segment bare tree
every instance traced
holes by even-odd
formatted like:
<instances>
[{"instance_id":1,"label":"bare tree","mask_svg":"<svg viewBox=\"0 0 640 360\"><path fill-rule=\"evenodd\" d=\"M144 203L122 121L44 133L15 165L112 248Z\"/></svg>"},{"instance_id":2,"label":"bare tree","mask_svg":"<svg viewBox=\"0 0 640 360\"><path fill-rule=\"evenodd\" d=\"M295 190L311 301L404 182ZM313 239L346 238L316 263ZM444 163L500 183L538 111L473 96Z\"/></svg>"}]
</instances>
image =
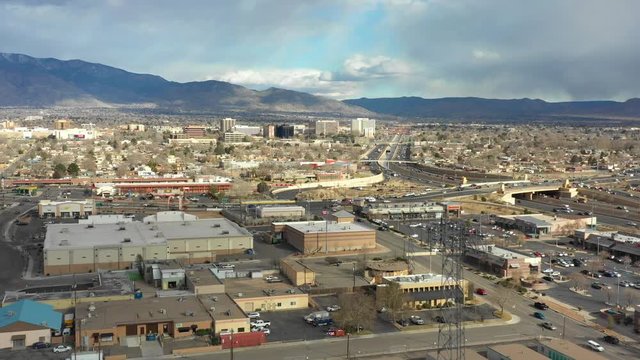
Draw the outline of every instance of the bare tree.
<instances>
[{"instance_id":1,"label":"bare tree","mask_svg":"<svg viewBox=\"0 0 640 360\"><path fill-rule=\"evenodd\" d=\"M604 263L603 259L599 258L595 258L588 262L588 269L591 273L595 274L596 273L603 268Z\"/></svg>"},{"instance_id":2,"label":"bare tree","mask_svg":"<svg viewBox=\"0 0 640 360\"><path fill-rule=\"evenodd\" d=\"M587 282L588 282L586 278L582 274L578 273L573 273L568 276L570 283L570 287L572 288L576 291L581 291L586 289Z\"/></svg>"},{"instance_id":3,"label":"bare tree","mask_svg":"<svg viewBox=\"0 0 640 360\"><path fill-rule=\"evenodd\" d=\"M611 302L613 295L613 291L608 287L603 287L602 291L603 290L607 299L607 304L611 304Z\"/></svg>"},{"instance_id":4,"label":"bare tree","mask_svg":"<svg viewBox=\"0 0 640 360\"><path fill-rule=\"evenodd\" d=\"M626 270L629 266L632 262L632 261L631 257L627 255L622 258L622 262L624 265Z\"/></svg>"},{"instance_id":5,"label":"bare tree","mask_svg":"<svg viewBox=\"0 0 640 360\"><path fill-rule=\"evenodd\" d=\"M402 313L405 308L406 298L405 300L405 295L398 283L393 282L383 287L379 291L379 295L377 299L379 308L386 308L391 317L391 319L394 323L397 320L398 316L402 316Z\"/></svg>"},{"instance_id":6,"label":"bare tree","mask_svg":"<svg viewBox=\"0 0 640 360\"><path fill-rule=\"evenodd\" d=\"M504 313L504 309L508 304L514 295L513 291L510 289L505 287L499 286L494 293L491 299L500 309L500 315L502 316Z\"/></svg>"},{"instance_id":7,"label":"bare tree","mask_svg":"<svg viewBox=\"0 0 640 360\"><path fill-rule=\"evenodd\" d=\"M625 288L624 291L623 295L625 306L625 310L630 307L636 304L638 304L639 300L638 294L637 294L635 289L633 289Z\"/></svg>"},{"instance_id":8,"label":"bare tree","mask_svg":"<svg viewBox=\"0 0 640 360\"><path fill-rule=\"evenodd\" d=\"M340 326L347 330L354 330L357 332L364 328L370 328L376 315L373 297L369 296L362 291L359 291L354 293L344 293L339 296L338 301L342 309L335 314L335 320Z\"/></svg>"}]
</instances>

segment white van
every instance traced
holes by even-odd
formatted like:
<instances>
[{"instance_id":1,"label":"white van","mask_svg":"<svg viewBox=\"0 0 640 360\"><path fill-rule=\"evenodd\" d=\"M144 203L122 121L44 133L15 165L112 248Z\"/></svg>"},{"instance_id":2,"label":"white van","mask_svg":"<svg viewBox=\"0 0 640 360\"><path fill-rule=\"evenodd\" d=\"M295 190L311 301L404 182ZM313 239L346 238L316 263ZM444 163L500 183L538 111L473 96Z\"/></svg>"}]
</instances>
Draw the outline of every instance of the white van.
<instances>
[{"instance_id":1,"label":"white van","mask_svg":"<svg viewBox=\"0 0 640 360\"><path fill-rule=\"evenodd\" d=\"M588 340L590 341L587 341L587 345L593 350L595 351L602 352L604 351L604 348L598 343L592 340Z\"/></svg>"}]
</instances>

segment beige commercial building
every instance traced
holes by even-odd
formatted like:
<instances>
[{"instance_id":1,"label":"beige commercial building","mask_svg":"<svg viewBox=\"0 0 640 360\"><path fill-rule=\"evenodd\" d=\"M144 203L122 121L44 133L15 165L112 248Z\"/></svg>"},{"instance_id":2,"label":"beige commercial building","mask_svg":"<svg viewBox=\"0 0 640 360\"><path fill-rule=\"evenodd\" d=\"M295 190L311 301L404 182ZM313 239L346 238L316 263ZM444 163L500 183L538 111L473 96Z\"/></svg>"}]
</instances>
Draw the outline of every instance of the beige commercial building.
<instances>
[{"instance_id":1,"label":"beige commercial building","mask_svg":"<svg viewBox=\"0 0 640 360\"><path fill-rule=\"evenodd\" d=\"M514 274L521 278L525 278L532 274L535 275L539 273L541 269L541 258L533 256L529 256L513 251L498 247L494 245L478 245L478 246L467 248L465 252L465 261L480 269L491 273L500 277L513 277Z\"/></svg>"},{"instance_id":2,"label":"beige commercial building","mask_svg":"<svg viewBox=\"0 0 640 360\"><path fill-rule=\"evenodd\" d=\"M377 297L380 299L386 287L393 283L397 284L404 294L406 305L414 309L438 307L444 305L449 302L464 302L469 296L469 288L467 280L461 280L456 284L452 282L443 285L443 276L438 274L413 274L415 275L384 277L382 279L382 284L377 286ZM446 291L449 287L453 288L453 297L449 297Z\"/></svg>"},{"instance_id":3,"label":"beige commercial building","mask_svg":"<svg viewBox=\"0 0 640 360\"><path fill-rule=\"evenodd\" d=\"M301 309L306 309L309 305L309 301L308 294L304 293L290 284L284 282L274 283L270 283L263 279L225 279L226 290L236 304L245 312L260 311L271 311Z\"/></svg>"},{"instance_id":4,"label":"beige commercial building","mask_svg":"<svg viewBox=\"0 0 640 360\"><path fill-rule=\"evenodd\" d=\"M96 214L96 209L94 200L90 199L86 199L84 200L52 201L50 200L40 200L38 204L38 213L41 218L76 218L85 217Z\"/></svg>"},{"instance_id":5,"label":"beige commercial building","mask_svg":"<svg viewBox=\"0 0 640 360\"><path fill-rule=\"evenodd\" d=\"M150 334L164 335L176 338L185 338L193 335L197 329L210 329L212 325L212 319L208 311L195 296L185 296L183 297L163 297L138 299L122 301L100 302L88 304L81 304L76 307L75 331L76 343L86 348L97 347L107 345L136 345L146 340L146 336Z\"/></svg>"},{"instance_id":6,"label":"beige commercial building","mask_svg":"<svg viewBox=\"0 0 640 360\"><path fill-rule=\"evenodd\" d=\"M302 222L272 223L272 228L275 236L280 238L293 246L301 252L305 254L321 253L326 252L331 253L347 251L358 251L362 250L375 249L376 245L376 231L360 224L356 223L341 223L326 221L304 221Z\"/></svg>"},{"instance_id":7,"label":"beige commercial building","mask_svg":"<svg viewBox=\"0 0 640 360\"><path fill-rule=\"evenodd\" d=\"M301 286L307 284L315 284L315 273L312 269L305 265L300 262L294 258L285 258L280 261L280 269L283 274L290 280L293 285L297 286Z\"/></svg>"},{"instance_id":8,"label":"beige commercial building","mask_svg":"<svg viewBox=\"0 0 640 360\"><path fill-rule=\"evenodd\" d=\"M575 216L571 215L559 216L550 216L542 214L530 214L526 215L500 215L495 217L495 223L498 225L508 229L516 229L525 233L538 236L541 235L554 235L552 236L563 235L567 236L573 234L575 230L587 227L595 227L597 224L597 218L594 216Z\"/></svg>"},{"instance_id":9,"label":"beige commercial building","mask_svg":"<svg viewBox=\"0 0 640 360\"><path fill-rule=\"evenodd\" d=\"M205 295L200 295L197 297L199 301L209 313L213 320L213 330L216 335L233 331L236 334L250 331L250 320L246 314L234 301L228 294Z\"/></svg>"},{"instance_id":10,"label":"beige commercial building","mask_svg":"<svg viewBox=\"0 0 640 360\"><path fill-rule=\"evenodd\" d=\"M409 264L405 261L394 261L371 261L366 264L366 275L371 278L373 283L378 284L383 284L383 277L392 277L405 276L409 275Z\"/></svg>"},{"instance_id":11,"label":"beige commercial building","mask_svg":"<svg viewBox=\"0 0 640 360\"><path fill-rule=\"evenodd\" d=\"M225 287L222 281L218 277L214 275L211 269L207 268L208 269L188 270L186 273L186 278L187 288L195 294L198 295L225 294Z\"/></svg>"},{"instance_id":12,"label":"beige commercial building","mask_svg":"<svg viewBox=\"0 0 640 360\"><path fill-rule=\"evenodd\" d=\"M319 120L315 122L315 134L318 136L324 136L336 134L339 132L339 122L336 120Z\"/></svg>"},{"instance_id":13,"label":"beige commercial building","mask_svg":"<svg viewBox=\"0 0 640 360\"><path fill-rule=\"evenodd\" d=\"M276 218L299 219L305 217L305 208L302 206L292 205L294 206L261 206L256 208L256 213L257 217L262 218Z\"/></svg>"},{"instance_id":14,"label":"beige commercial building","mask_svg":"<svg viewBox=\"0 0 640 360\"><path fill-rule=\"evenodd\" d=\"M44 271L46 275L93 272L101 270L131 269L137 261L153 260L176 260L188 264L209 262L214 261L217 254L228 254L241 253L253 247L253 237L247 230L224 218L198 220L182 215L183 221L176 221L179 214L173 216L156 216L164 221L157 222L147 221L143 222L87 224L52 224L48 226L44 244Z\"/></svg>"}]
</instances>

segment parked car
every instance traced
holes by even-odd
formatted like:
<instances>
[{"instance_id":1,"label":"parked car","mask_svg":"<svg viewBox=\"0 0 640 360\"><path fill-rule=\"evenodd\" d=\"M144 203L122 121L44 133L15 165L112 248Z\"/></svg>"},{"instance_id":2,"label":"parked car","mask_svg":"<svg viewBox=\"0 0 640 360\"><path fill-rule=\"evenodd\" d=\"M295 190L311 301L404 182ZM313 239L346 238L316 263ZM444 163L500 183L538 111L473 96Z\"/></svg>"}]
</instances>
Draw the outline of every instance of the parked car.
<instances>
[{"instance_id":1,"label":"parked car","mask_svg":"<svg viewBox=\"0 0 640 360\"><path fill-rule=\"evenodd\" d=\"M443 316L442 316L439 315L435 317L435 321L439 323L445 323L445 320Z\"/></svg>"},{"instance_id":2,"label":"parked car","mask_svg":"<svg viewBox=\"0 0 640 360\"><path fill-rule=\"evenodd\" d=\"M33 349L42 349L50 347L50 345L49 343L41 342L34 342L32 346Z\"/></svg>"},{"instance_id":3,"label":"parked car","mask_svg":"<svg viewBox=\"0 0 640 360\"><path fill-rule=\"evenodd\" d=\"M337 328L333 327L332 327L328 329L328 330L325 334L329 336L340 337L345 336L345 332L344 329Z\"/></svg>"},{"instance_id":4,"label":"parked car","mask_svg":"<svg viewBox=\"0 0 640 360\"><path fill-rule=\"evenodd\" d=\"M270 321L267 321L259 319L250 322L251 327L270 327L271 323Z\"/></svg>"},{"instance_id":5,"label":"parked car","mask_svg":"<svg viewBox=\"0 0 640 360\"><path fill-rule=\"evenodd\" d=\"M341 306L335 304L333 305L327 306L326 310L330 312L333 312L341 310Z\"/></svg>"},{"instance_id":6,"label":"parked car","mask_svg":"<svg viewBox=\"0 0 640 360\"><path fill-rule=\"evenodd\" d=\"M543 302L535 302L534 305L535 308L541 310L545 310L549 308L547 304Z\"/></svg>"},{"instance_id":7,"label":"parked car","mask_svg":"<svg viewBox=\"0 0 640 360\"><path fill-rule=\"evenodd\" d=\"M61 344L54 347L53 350L54 353L61 353L70 351L73 349L69 346Z\"/></svg>"},{"instance_id":8,"label":"parked car","mask_svg":"<svg viewBox=\"0 0 640 360\"><path fill-rule=\"evenodd\" d=\"M251 312L247 313L248 318L251 319L256 319L260 318L260 313L258 312Z\"/></svg>"},{"instance_id":9,"label":"parked car","mask_svg":"<svg viewBox=\"0 0 640 360\"><path fill-rule=\"evenodd\" d=\"M554 282L554 279L552 277L548 276L543 276L543 280L549 281L550 282Z\"/></svg>"},{"instance_id":10,"label":"parked car","mask_svg":"<svg viewBox=\"0 0 640 360\"><path fill-rule=\"evenodd\" d=\"M397 322L400 326L404 327L409 326L409 322L410 323L408 319L406 319L402 318L402 319L397 320Z\"/></svg>"},{"instance_id":11,"label":"parked car","mask_svg":"<svg viewBox=\"0 0 640 360\"><path fill-rule=\"evenodd\" d=\"M313 325L317 327L320 326L326 326L331 325L333 324L333 320L330 318L325 318L323 319L316 319L313 323Z\"/></svg>"},{"instance_id":12,"label":"parked car","mask_svg":"<svg viewBox=\"0 0 640 360\"><path fill-rule=\"evenodd\" d=\"M488 294L487 290L482 288L478 288L477 290L476 288L476 294L481 295L486 295Z\"/></svg>"},{"instance_id":13,"label":"parked car","mask_svg":"<svg viewBox=\"0 0 640 360\"><path fill-rule=\"evenodd\" d=\"M598 343L592 340L588 340L587 343L587 344L591 349L595 351L602 352L604 351L604 348Z\"/></svg>"},{"instance_id":14,"label":"parked car","mask_svg":"<svg viewBox=\"0 0 640 360\"><path fill-rule=\"evenodd\" d=\"M546 318L544 314L545 313L539 312L534 312L533 316L536 318L541 320L545 320Z\"/></svg>"},{"instance_id":15,"label":"parked car","mask_svg":"<svg viewBox=\"0 0 640 360\"><path fill-rule=\"evenodd\" d=\"M595 289L599 289L598 290L602 289L602 284L598 283L599 282L595 282L591 284L591 287Z\"/></svg>"},{"instance_id":16,"label":"parked car","mask_svg":"<svg viewBox=\"0 0 640 360\"><path fill-rule=\"evenodd\" d=\"M618 337L608 335L604 337L604 341L608 343L613 344L615 345L620 343L620 341Z\"/></svg>"},{"instance_id":17,"label":"parked car","mask_svg":"<svg viewBox=\"0 0 640 360\"><path fill-rule=\"evenodd\" d=\"M411 315L413 316L410 316L410 320L413 324L418 325L422 325L425 323L423 319L419 316L415 315Z\"/></svg>"},{"instance_id":18,"label":"parked car","mask_svg":"<svg viewBox=\"0 0 640 360\"><path fill-rule=\"evenodd\" d=\"M558 329L556 327L551 324L553 323L548 322L544 322L540 325L543 327L549 330L554 330Z\"/></svg>"}]
</instances>

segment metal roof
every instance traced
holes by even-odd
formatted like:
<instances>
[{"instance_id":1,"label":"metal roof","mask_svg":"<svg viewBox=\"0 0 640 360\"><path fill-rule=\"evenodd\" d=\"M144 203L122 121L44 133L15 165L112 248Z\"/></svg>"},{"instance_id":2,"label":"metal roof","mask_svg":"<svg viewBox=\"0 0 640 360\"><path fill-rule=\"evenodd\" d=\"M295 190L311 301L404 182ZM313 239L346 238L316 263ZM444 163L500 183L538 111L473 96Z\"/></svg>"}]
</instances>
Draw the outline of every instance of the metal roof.
<instances>
[{"instance_id":1,"label":"metal roof","mask_svg":"<svg viewBox=\"0 0 640 360\"><path fill-rule=\"evenodd\" d=\"M32 300L25 299L0 308L0 328L3 328L17 322L21 322L44 327L56 330L60 330L62 323L62 314L54 310L52 305L40 303Z\"/></svg>"}]
</instances>

